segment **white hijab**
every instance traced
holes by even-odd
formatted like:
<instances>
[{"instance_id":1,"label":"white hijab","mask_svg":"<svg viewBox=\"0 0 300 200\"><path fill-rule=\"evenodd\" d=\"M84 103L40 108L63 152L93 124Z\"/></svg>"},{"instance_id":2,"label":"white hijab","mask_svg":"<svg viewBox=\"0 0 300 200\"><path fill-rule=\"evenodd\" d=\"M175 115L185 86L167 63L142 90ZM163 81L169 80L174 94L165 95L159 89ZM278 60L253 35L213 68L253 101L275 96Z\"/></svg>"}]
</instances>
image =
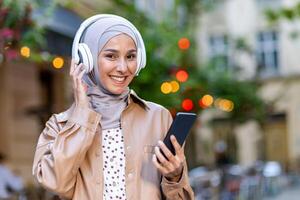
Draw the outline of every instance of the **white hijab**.
<instances>
[{"instance_id":1,"label":"white hijab","mask_svg":"<svg viewBox=\"0 0 300 200\"><path fill-rule=\"evenodd\" d=\"M94 64L93 69L89 74L84 75L83 80L87 83L88 87L87 95L90 97L90 102L94 110L102 115L101 122L102 129L110 129L120 127L120 120L122 111L126 108L129 91L128 87L122 94L118 95L114 94L107 90L101 82L99 77L98 62L98 56L102 49L109 40L114 37L121 34L126 34L132 38L136 46L137 50L137 65L136 76L141 68L145 67L146 61L146 53L143 40L139 32L134 25L124 18L115 15L111 15L111 17L100 19L92 24L86 29L81 41L87 44L92 53Z\"/></svg>"}]
</instances>

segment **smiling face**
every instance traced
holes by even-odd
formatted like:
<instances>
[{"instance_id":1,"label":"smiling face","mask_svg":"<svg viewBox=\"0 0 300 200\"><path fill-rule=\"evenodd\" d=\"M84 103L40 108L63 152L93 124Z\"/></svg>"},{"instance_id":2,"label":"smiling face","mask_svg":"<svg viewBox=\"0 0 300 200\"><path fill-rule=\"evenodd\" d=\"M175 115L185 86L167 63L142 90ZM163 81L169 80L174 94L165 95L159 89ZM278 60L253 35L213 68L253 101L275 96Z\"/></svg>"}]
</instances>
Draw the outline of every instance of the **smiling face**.
<instances>
[{"instance_id":1,"label":"smiling face","mask_svg":"<svg viewBox=\"0 0 300 200\"><path fill-rule=\"evenodd\" d=\"M125 34L120 34L110 39L106 44L101 51L98 56L98 68L100 81L103 86L109 91L114 94L119 94L123 93L132 80L134 78L137 66L137 61L136 57L137 53L136 46L132 38Z\"/></svg>"}]
</instances>

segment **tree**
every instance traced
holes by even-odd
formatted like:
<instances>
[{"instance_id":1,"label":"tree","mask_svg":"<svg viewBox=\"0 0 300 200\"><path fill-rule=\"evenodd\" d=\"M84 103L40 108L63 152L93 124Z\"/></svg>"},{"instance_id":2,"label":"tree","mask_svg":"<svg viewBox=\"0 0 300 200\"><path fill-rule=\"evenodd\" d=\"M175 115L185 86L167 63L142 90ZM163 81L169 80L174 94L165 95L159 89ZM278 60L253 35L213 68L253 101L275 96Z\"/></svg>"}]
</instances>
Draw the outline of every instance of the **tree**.
<instances>
[{"instance_id":1,"label":"tree","mask_svg":"<svg viewBox=\"0 0 300 200\"><path fill-rule=\"evenodd\" d=\"M283 20L285 20L291 22L299 21L300 19L300 3L296 3L294 6L290 7L281 7L277 9L267 9L265 12L266 17L270 24L276 24ZM295 31L291 32L290 36L291 36L292 39L299 37L299 30L295 29Z\"/></svg>"},{"instance_id":2,"label":"tree","mask_svg":"<svg viewBox=\"0 0 300 200\"><path fill-rule=\"evenodd\" d=\"M45 39L44 35L45 31L43 25L32 19L32 10L45 6L44 4L38 0L0 0L0 64L6 61L12 61L18 59L22 56L34 62L48 62L53 58L50 54L46 56L40 53L43 47L45 49ZM47 7L42 14L42 17L49 17L53 8L56 4L51 1L47 3Z\"/></svg>"},{"instance_id":3,"label":"tree","mask_svg":"<svg viewBox=\"0 0 300 200\"><path fill-rule=\"evenodd\" d=\"M278 22L278 20L283 19L290 21L295 20L300 18L300 3L298 3L293 6L288 8L289 7L282 7L278 9L274 10L275 9L267 9L266 11L266 15L269 21L272 22Z\"/></svg>"},{"instance_id":4,"label":"tree","mask_svg":"<svg viewBox=\"0 0 300 200\"><path fill-rule=\"evenodd\" d=\"M111 2L115 4L110 12L123 15L134 23L141 32L146 44L147 52L147 69L141 72L140 76L136 78L133 84L133 88L145 99L160 103L165 106L174 114L178 111L183 111L195 112L199 114L205 109L214 108L223 110L226 114L226 119L232 129L238 124L250 119L258 120L262 120L265 112L265 105L257 93L258 84L255 80L241 81L236 78L237 72L233 72L219 69L210 64L199 64L197 59L195 42L196 30L199 18L199 14L208 8L213 8L217 1L212 2L192 0L184 1L176 0L173 10L168 13L164 13L165 17L161 20L154 20L143 12L137 10L131 1L115 0ZM162 82L176 80L176 73L180 70L185 70L189 76L188 81L180 83L180 90L175 93L163 94L160 89ZM186 150L186 154L195 155L196 138L196 134L191 134L187 141L189 144ZM185 50L178 48L178 43L181 38L188 38L191 46ZM214 98L216 106L204 104L203 99L207 93ZM194 166L197 164L192 156L188 158L189 165ZM176 12L179 10L183 11L180 13Z\"/></svg>"},{"instance_id":5,"label":"tree","mask_svg":"<svg viewBox=\"0 0 300 200\"><path fill-rule=\"evenodd\" d=\"M193 108L189 110L199 113L206 108L197 104L203 95L210 94L217 98L226 98L234 102L234 107L233 111L228 113L228 117L234 121L240 122L250 118L261 119L263 114L263 104L256 92L257 87L254 82L237 80L228 72L219 70L209 65L204 65L200 66L197 62L195 39L197 21L199 17L197 13L212 4L205 4L201 1L192 0L186 1L176 1L173 10L165 14L165 18L159 21L154 20L143 12L136 9L134 4L130 1L114 0L112 4L115 4L110 12L122 15L132 21L138 28L141 32L147 47L147 69L141 72L134 82L133 87L142 97L159 103L167 107L172 111L182 111L182 101L187 98L192 100L194 104ZM176 72L182 69L189 73L188 81L180 84L180 88L179 92L167 94L163 94L160 89L163 82L166 81L176 80ZM178 41L183 37L188 38L191 44L189 48L185 50L178 48ZM177 12L175 12L180 8L185 11L181 13L183 21Z\"/></svg>"}]
</instances>

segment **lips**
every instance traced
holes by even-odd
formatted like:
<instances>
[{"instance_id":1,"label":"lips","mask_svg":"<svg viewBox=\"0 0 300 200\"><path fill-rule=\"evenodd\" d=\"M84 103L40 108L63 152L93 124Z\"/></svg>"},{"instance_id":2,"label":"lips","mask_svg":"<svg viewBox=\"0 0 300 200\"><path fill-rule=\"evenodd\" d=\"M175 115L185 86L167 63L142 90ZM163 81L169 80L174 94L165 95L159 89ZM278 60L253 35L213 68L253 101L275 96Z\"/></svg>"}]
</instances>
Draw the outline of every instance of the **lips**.
<instances>
[{"instance_id":1,"label":"lips","mask_svg":"<svg viewBox=\"0 0 300 200\"><path fill-rule=\"evenodd\" d=\"M119 84L121 84L125 82L126 78L126 76L118 76L110 75L110 78L115 82Z\"/></svg>"}]
</instances>

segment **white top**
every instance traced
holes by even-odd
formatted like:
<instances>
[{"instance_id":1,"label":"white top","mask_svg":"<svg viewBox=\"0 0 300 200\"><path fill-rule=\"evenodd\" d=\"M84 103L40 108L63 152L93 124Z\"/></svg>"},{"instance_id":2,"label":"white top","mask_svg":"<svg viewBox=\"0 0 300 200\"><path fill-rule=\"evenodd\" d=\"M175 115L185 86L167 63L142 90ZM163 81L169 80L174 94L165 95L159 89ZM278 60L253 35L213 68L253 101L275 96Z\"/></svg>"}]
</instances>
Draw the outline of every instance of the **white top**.
<instances>
[{"instance_id":1,"label":"white top","mask_svg":"<svg viewBox=\"0 0 300 200\"><path fill-rule=\"evenodd\" d=\"M116 200L120 200L118 199L124 200L126 199L125 184L125 159L124 142L122 130L119 126L119 128L109 129L102 131L102 141L103 163L104 185L103 200L109 200L113 199Z\"/></svg>"}]
</instances>

